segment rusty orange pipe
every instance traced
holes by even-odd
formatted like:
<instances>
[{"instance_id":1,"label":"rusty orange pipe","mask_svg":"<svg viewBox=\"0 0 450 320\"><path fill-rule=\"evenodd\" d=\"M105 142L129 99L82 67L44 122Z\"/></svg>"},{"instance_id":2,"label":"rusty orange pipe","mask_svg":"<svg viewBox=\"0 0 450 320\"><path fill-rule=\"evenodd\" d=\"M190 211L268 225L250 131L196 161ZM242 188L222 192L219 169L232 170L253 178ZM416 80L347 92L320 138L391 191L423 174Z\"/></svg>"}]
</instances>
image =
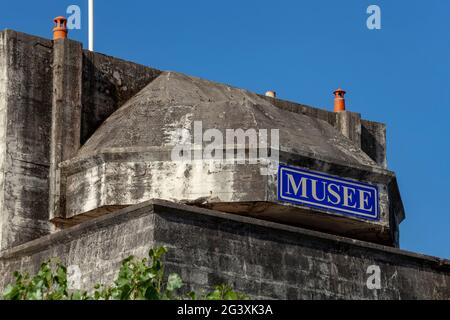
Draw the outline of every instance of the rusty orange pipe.
<instances>
[{"instance_id":1,"label":"rusty orange pipe","mask_svg":"<svg viewBox=\"0 0 450 320\"><path fill-rule=\"evenodd\" d=\"M335 91L334 92L335 97L334 104L334 112L341 112L346 110L345 99L345 97L346 91L345 91L340 88Z\"/></svg>"},{"instance_id":2,"label":"rusty orange pipe","mask_svg":"<svg viewBox=\"0 0 450 320\"><path fill-rule=\"evenodd\" d=\"M54 18L55 25L53 29L53 40L64 39L66 39L68 34L67 24L67 20L65 17L61 16Z\"/></svg>"}]
</instances>

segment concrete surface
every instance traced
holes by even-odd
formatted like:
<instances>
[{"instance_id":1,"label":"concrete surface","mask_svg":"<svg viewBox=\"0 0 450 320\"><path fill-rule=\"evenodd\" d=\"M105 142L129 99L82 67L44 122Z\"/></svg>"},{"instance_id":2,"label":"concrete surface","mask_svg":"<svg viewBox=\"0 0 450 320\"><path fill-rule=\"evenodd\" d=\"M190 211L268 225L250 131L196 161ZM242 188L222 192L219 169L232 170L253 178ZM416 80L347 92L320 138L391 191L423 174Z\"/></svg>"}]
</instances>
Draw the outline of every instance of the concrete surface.
<instances>
[{"instance_id":1,"label":"concrete surface","mask_svg":"<svg viewBox=\"0 0 450 320\"><path fill-rule=\"evenodd\" d=\"M35 270L43 260L55 256L83 271L78 286L88 289L96 282L111 280L117 271L118 263L129 254L144 255L150 246L163 244L172 249L166 259L170 269L181 273L193 289L226 281L257 298L272 298L443 299L448 298L448 261L408 253L378 245L397 247L399 243L399 226L405 215L395 173L388 170L386 158L386 128L384 124L370 121L351 111L337 113L292 102L267 97L229 86L173 72L165 72L100 54L82 50L81 44L70 40L52 41L10 30L0 31L0 251L0 287L6 285L13 270ZM280 164L326 173L333 176L372 184L378 186L381 220L373 222L279 201L277 197L277 169ZM203 159L189 163L172 160L171 153L175 145L188 140L178 134L178 128L192 134L195 121L201 121L204 129L216 129L224 132L228 129L280 130L280 147L259 146L256 163L225 163L222 158L212 161ZM369 290L365 284L367 265L380 265L383 285L380 290ZM249 144L244 141L242 145L226 144L223 149L249 152ZM172 202L145 202L155 198L163 198Z\"/></svg>"},{"instance_id":2,"label":"concrete surface","mask_svg":"<svg viewBox=\"0 0 450 320\"><path fill-rule=\"evenodd\" d=\"M387 247L289 226L161 201L156 200L128 208L0 253L0 288L11 280L11 272L17 270L35 271L43 260L53 257L60 257L71 270L79 270L79 274L70 279L73 287L91 290L96 282L111 283L118 271L121 260L132 254L143 258L152 246L167 246L169 251L165 259L167 272L179 272L186 284L185 290L199 290L223 283L228 283L257 299L450 299L450 266L449 261L407 252ZM381 289L370 290L367 285L369 266L379 266Z\"/></svg>"}]
</instances>

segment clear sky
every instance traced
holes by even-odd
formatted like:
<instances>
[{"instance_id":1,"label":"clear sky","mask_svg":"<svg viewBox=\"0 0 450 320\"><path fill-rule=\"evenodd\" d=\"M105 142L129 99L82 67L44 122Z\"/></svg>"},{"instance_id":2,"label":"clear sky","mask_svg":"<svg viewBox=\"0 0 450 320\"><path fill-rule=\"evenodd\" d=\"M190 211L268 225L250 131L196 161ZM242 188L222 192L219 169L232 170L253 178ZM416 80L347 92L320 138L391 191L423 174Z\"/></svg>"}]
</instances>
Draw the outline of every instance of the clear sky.
<instances>
[{"instance_id":1,"label":"clear sky","mask_svg":"<svg viewBox=\"0 0 450 320\"><path fill-rule=\"evenodd\" d=\"M96 51L164 70L173 70L263 93L270 89L277 91L280 98L331 109L333 102L332 91L340 85L348 91L347 102L349 110L361 113L365 119L387 123L389 168L397 173L407 216L401 227L401 248L408 250L450 259L450 1L446 0L374 0L316 1L220 0L111 1L96 0ZM0 29L7 28L51 38L52 18L58 15L64 15L69 4L76 4L82 8L82 29L71 32L70 38L82 41L87 46L87 0L42 0L38 1L7 1L0 11ZM381 30L370 30L366 27L367 7L374 3L381 8Z\"/></svg>"}]
</instances>

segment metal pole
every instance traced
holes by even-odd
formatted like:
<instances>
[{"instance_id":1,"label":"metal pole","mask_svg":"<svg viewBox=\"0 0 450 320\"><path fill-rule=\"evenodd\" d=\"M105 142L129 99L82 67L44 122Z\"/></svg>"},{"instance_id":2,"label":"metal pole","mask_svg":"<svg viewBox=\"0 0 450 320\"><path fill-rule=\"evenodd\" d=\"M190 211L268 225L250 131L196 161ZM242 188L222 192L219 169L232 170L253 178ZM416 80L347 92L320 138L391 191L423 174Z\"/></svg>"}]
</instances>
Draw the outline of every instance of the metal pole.
<instances>
[{"instance_id":1,"label":"metal pole","mask_svg":"<svg viewBox=\"0 0 450 320\"><path fill-rule=\"evenodd\" d=\"M89 51L94 51L94 0L89 0Z\"/></svg>"}]
</instances>

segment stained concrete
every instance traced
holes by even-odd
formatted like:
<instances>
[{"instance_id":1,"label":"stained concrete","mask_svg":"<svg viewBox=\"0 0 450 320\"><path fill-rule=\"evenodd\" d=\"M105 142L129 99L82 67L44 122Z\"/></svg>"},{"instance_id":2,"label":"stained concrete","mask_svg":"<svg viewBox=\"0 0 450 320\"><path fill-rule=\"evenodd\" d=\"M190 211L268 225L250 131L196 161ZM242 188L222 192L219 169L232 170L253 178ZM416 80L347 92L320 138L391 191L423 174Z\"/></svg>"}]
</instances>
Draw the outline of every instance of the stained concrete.
<instances>
[{"instance_id":1,"label":"stained concrete","mask_svg":"<svg viewBox=\"0 0 450 320\"><path fill-rule=\"evenodd\" d=\"M286 149L292 149L299 153L317 154L332 161L336 159L346 162L376 166L375 162L360 149L356 147L327 122L313 117L283 111L255 94L244 90L172 72L165 72L126 103L106 121L100 129L96 131L79 152L78 157L83 157L90 154L113 148L136 147L174 146L180 143L176 130L181 128L192 130L192 126L195 121L202 121L204 129L218 129L225 134L226 129L280 129L280 146ZM348 135L350 124L345 131Z\"/></svg>"},{"instance_id":2,"label":"stained concrete","mask_svg":"<svg viewBox=\"0 0 450 320\"><path fill-rule=\"evenodd\" d=\"M59 207L64 200L65 189L62 193L58 170L59 163L72 157L79 148L84 136L95 131L100 124L125 101L136 93L155 78L159 71L132 63L110 58L106 56L81 50L81 44L70 40L65 40L54 43L50 40L37 37L10 30L0 31L0 139L0 248L8 248L43 236L56 230L50 219L60 214Z\"/></svg>"},{"instance_id":3,"label":"stained concrete","mask_svg":"<svg viewBox=\"0 0 450 320\"><path fill-rule=\"evenodd\" d=\"M164 245L170 250L164 260L168 272L179 272L186 284L185 291L205 289L225 282L257 299L450 299L450 265L449 261L364 242L312 231L234 215L156 200L154 200L82 224L1 253L0 260L0 288L11 280L11 271L18 270L35 272L42 260L57 256L72 270L79 270L81 274L69 279L73 288L91 290L97 282L110 283L117 274L122 259L131 255L145 257L150 247ZM372 290L367 287L368 267L374 265L380 268L381 288Z\"/></svg>"},{"instance_id":4,"label":"stained concrete","mask_svg":"<svg viewBox=\"0 0 450 320\"><path fill-rule=\"evenodd\" d=\"M206 207L301 226L398 247L398 226L405 216L394 172L386 171L385 150L385 129L383 125L361 119L361 115L350 112L336 113L263 96L230 86L171 72L165 72L95 53L83 51L80 43L65 39L54 42L12 31L4 31L2 35L2 97L4 129L3 139L4 157L18 150L20 156L2 159L4 189L1 195L4 212L1 226L2 248L8 248L58 230L62 226L70 225L154 198L191 203ZM285 164L378 185L380 191L381 221L368 222L322 210L317 210L280 202L277 198L277 166ZM223 159L182 163L169 158L171 149L181 141L177 131L182 128L192 134L194 121L201 121L204 129L217 129L224 133L229 129L280 130L280 148L270 146L256 160L255 164L225 163ZM224 147L225 154L229 148L247 151L248 146L233 145ZM17 141L15 145L8 143L8 136ZM279 159L267 155L279 153ZM17 161L24 153L27 159ZM264 170L270 174L261 175Z\"/></svg>"},{"instance_id":5,"label":"stained concrete","mask_svg":"<svg viewBox=\"0 0 450 320\"><path fill-rule=\"evenodd\" d=\"M398 238L395 233L404 217L403 207L397 207L395 211L389 205L390 201L401 201L400 197L388 194L388 184L395 178L395 174L380 166L361 149L361 115L350 112L334 114L335 122L326 121L309 114L288 112L255 94L241 89L172 72L164 72L109 117L83 146L74 158L61 164L62 176L67 192L63 218L80 221L79 215L90 217L112 207L132 205L154 198L193 203L220 210L286 223L293 224L364 240L397 246ZM346 217L321 210L312 210L279 202L277 198L277 170L279 164L286 164L378 185L381 221L371 222ZM254 164L229 163L222 158L217 160L199 159L189 162L172 160L171 151L177 144L194 142L179 134L177 130L184 129L192 138L195 134L194 127L196 122L201 122L203 130L210 129L220 130L225 140L227 130L266 130L279 129L280 147L269 144L271 153L279 153L279 159L258 155ZM238 147L224 140L223 157L227 154L228 149L234 150ZM270 174L261 175L263 170Z\"/></svg>"},{"instance_id":6,"label":"stained concrete","mask_svg":"<svg viewBox=\"0 0 450 320\"><path fill-rule=\"evenodd\" d=\"M109 116L110 116L126 102L158 76L162 71L94 52L84 51L82 65L83 65L82 80L83 85L82 94L81 143L84 144Z\"/></svg>"},{"instance_id":7,"label":"stained concrete","mask_svg":"<svg viewBox=\"0 0 450 320\"><path fill-rule=\"evenodd\" d=\"M81 119L82 99L82 60L83 53L81 44L77 42L65 40L59 40L54 42L53 59L53 87L51 140L49 182L50 182L49 199L49 217L52 218L59 215L59 211L61 195L61 184L59 164L74 157L80 148ZM62 192L65 192L64 186Z\"/></svg>"},{"instance_id":8,"label":"stained concrete","mask_svg":"<svg viewBox=\"0 0 450 320\"><path fill-rule=\"evenodd\" d=\"M3 79L0 83L0 110L2 122L0 138L1 170L2 180L0 184L0 227L1 231L0 248L5 248L14 246L45 235L51 232L52 226L49 221L48 212L49 179L52 94L53 85L52 78L53 43L48 40L18 33L8 30L0 33L0 73Z\"/></svg>"},{"instance_id":9,"label":"stained concrete","mask_svg":"<svg viewBox=\"0 0 450 320\"><path fill-rule=\"evenodd\" d=\"M386 126L383 124L366 120L361 119L361 147L367 155L368 155L379 165L387 169L387 165L386 142Z\"/></svg>"},{"instance_id":10,"label":"stained concrete","mask_svg":"<svg viewBox=\"0 0 450 320\"><path fill-rule=\"evenodd\" d=\"M165 72L104 55L82 50L81 44L70 40L53 41L7 30L0 32L0 251L0 288L7 283L13 270L36 270L44 259L56 256L82 271L80 287L90 289L95 282L112 280L121 259L132 253L144 255L150 246L164 244L172 249L166 260L170 269L182 273L190 288L198 288L222 282L230 282L257 298L356 298L363 299L448 298L448 261L407 253L378 245L398 246L400 226L405 214L395 173L388 170L386 158L386 128L383 124L366 120L354 112L337 113L292 102L267 97L229 86L173 72ZM277 197L277 168L281 164L375 185L379 188L380 220L372 222L328 211L280 202ZM280 129L280 147L259 146L255 163L227 163L220 159L185 163L171 159L172 148L186 138L177 134L180 128L192 133L194 121L202 121L204 129ZM379 265L383 271L383 289L371 292L365 285L365 268L370 262ZM249 153L249 144L224 145L224 151L232 149ZM162 198L171 202L141 203L154 198Z\"/></svg>"},{"instance_id":11,"label":"stained concrete","mask_svg":"<svg viewBox=\"0 0 450 320\"><path fill-rule=\"evenodd\" d=\"M265 96L259 96L269 101L274 105L281 109L310 116L327 122L333 126L340 130L345 129L342 133L352 140L356 139L356 144L360 144L361 149L373 160L379 165L387 169L386 152L386 126L381 123L360 119L360 125L350 127L349 129L346 129L337 122L341 114L328 111L324 109L316 108L297 103L276 98L277 99ZM361 136L357 136L358 131Z\"/></svg>"},{"instance_id":12,"label":"stained concrete","mask_svg":"<svg viewBox=\"0 0 450 320\"><path fill-rule=\"evenodd\" d=\"M11 199L9 214L3 214L3 249L28 241L57 230L115 210L155 198L192 203L210 208L296 225L398 247L398 226L405 216L394 174L386 169L385 154L385 129L383 125L361 119L360 115L352 112L336 113L290 102L266 97L237 88L172 72L164 72L103 55L82 50L81 44L67 39L54 42L11 31L2 32L3 40L3 91L11 93L4 94L5 116L10 112L9 119L20 116L19 122L10 121L12 132L20 127L14 124L25 120L27 129L22 132L31 136L31 141L23 141L18 137L18 145L26 145L32 159L27 165L41 163L39 177L27 174L35 196L20 198L6 188L1 197ZM278 202L276 169L280 163L379 185L381 220L374 223L343 217L338 214ZM227 129L280 130L280 148L275 149L269 144L267 154L280 153L279 159L259 154L255 164L224 163L222 158L216 161L177 162L170 158L170 150L180 142L177 130L184 129L192 133L192 123L201 121L204 129L218 129L225 134ZM33 87L42 86L43 90L31 92L31 100L48 109L38 112L31 110L23 118L15 107L24 94L16 89L29 84L29 79L33 79ZM23 62L19 70L8 57L16 57ZM247 153L248 146L231 145L223 148L240 149ZM14 174L4 181L10 184L17 180ZM37 202L40 214L34 213ZM26 214L16 209L22 206ZM261 176L263 169L270 174ZM40 134L33 134L37 127ZM33 67L26 61L34 61ZM28 121L31 114L35 119ZM35 182L38 177L40 186Z\"/></svg>"}]
</instances>

